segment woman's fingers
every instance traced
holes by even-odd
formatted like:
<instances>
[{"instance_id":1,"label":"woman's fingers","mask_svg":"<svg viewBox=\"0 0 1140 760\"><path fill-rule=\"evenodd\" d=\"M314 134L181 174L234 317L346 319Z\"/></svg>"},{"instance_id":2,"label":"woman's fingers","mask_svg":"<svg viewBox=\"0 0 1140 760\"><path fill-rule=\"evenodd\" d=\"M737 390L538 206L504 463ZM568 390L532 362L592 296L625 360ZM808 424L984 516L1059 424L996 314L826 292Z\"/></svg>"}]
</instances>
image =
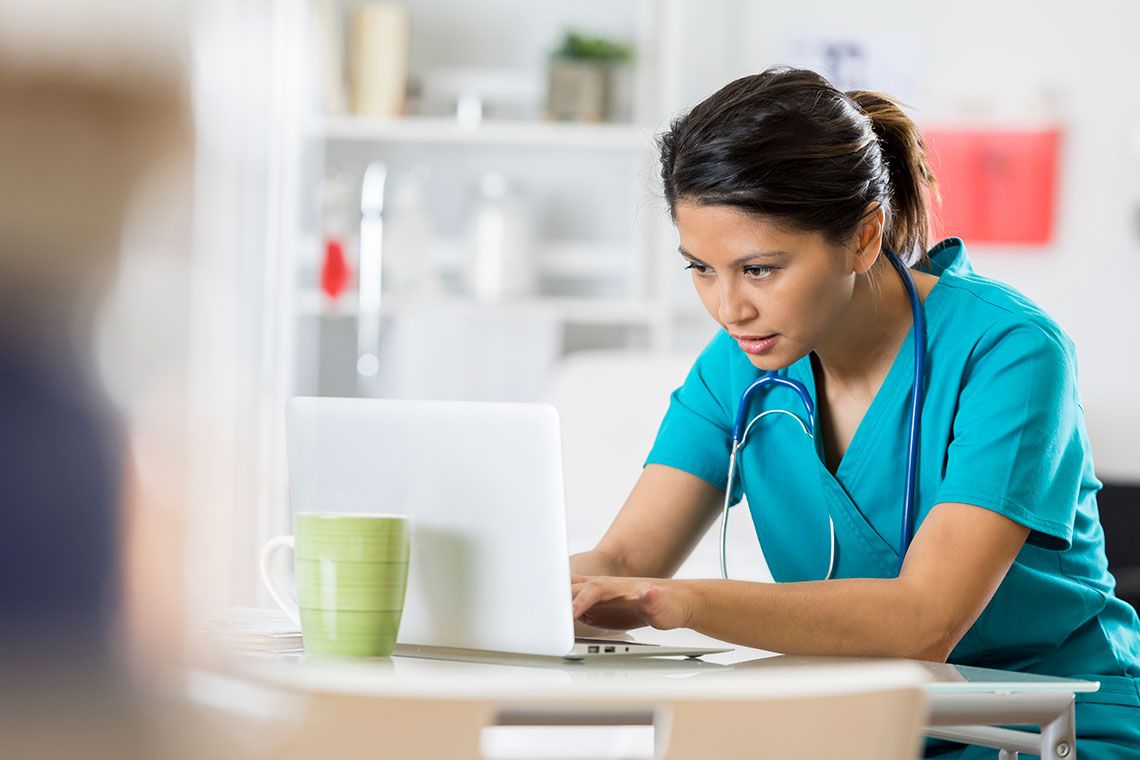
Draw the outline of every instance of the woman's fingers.
<instances>
[{"instance_id":1,"label":"woman's fingers","mask_svg":"<svg viewBox=\"0 0 1140 760\"><path fill-rule=\"evenodd\" d=\"M572 583L573 618L592 625L610 628L628 628L644 623L660 628L669 629L685 625L686 613L681 599L659 580L643 578L576 576L576 582Z\"/></svg>"},{"instance_id":2,"label":"woman's fingers","mask_svg":"<svg viewBox=\"0 0 1140 760\"><path fill-rule=\"evenodd\" d=\"M600 602L611 598L611 590L606 588L606 584L599 580L595 579L572 586L573 614L576 619L584 612Z\"/></svg>"},{"instance_id":3,"label":"woman's fingers","mask_svg":"<svg viewBox=\"0 0 1140 760\"><path fill-rule=\"evenodd\" d=\"M617 600L636 604L637 592L630 593L631 582L627 579L593 578L572 589L573 608L575 618L596 605Z\"/></svg>"},{"instance_id":4,"label":"woman's fingers","mask_svg":"<svg viewBox=\"0 0 1140 760\"><path fill-rule=\"evenodd\" d=\"M641 606L641 600L646 587L643 580L622 578L593 578L582 583L572 585L572 597L574 604L574 614L575 618L592 607L600 603L616 601L622 606L629 607L635 610Z\"/></svg>"}]
</instances>

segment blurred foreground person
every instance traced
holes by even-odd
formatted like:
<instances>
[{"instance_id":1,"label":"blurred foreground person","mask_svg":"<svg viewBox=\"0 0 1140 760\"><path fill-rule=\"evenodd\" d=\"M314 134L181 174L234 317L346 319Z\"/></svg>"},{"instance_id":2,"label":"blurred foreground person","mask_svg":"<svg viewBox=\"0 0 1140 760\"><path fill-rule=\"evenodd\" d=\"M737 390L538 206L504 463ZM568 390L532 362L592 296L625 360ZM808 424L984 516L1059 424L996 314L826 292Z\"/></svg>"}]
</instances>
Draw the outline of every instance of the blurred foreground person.
<instances>
[{"instance_id":1,"label":"blurred foreground person","mask_svg":"<svg viewBox=\"0 0 1140 760\"><path fill-rule=\"evenodd\" d=\"M106 399L94 372L94 324L106 291L114 279L128 213L149 173L175 157L188 155L191 142L181 42L146 25L157 17L134 4L13 2L0 0L0 731L3 757L128 757L142 754L131 690L126 687L123 638L129 537L133 525L131 459L124 426Z\"/></svg>"}]
</instances>

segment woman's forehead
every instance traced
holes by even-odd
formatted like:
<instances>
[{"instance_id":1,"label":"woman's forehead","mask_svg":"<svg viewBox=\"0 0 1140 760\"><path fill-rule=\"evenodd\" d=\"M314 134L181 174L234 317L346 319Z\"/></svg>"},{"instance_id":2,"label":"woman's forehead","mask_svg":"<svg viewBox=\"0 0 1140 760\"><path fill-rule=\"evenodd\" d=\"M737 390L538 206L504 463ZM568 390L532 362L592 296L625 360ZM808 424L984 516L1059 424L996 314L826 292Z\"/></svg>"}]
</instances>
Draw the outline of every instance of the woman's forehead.
<instances>
[{"instance_id":1,"label":"woman's forehead","mask_svg":"<svg viewBox=\"0 0 1140 760\"><path fill-rule=\"evenodd\" d=\"M794 254L801 251L823 247L825 240L817 233L793 230L771 219L734 206L719 204L678 203L675 212L681 251L697 258L735 258L755 254Z\"/></svg>"}]
</instances>

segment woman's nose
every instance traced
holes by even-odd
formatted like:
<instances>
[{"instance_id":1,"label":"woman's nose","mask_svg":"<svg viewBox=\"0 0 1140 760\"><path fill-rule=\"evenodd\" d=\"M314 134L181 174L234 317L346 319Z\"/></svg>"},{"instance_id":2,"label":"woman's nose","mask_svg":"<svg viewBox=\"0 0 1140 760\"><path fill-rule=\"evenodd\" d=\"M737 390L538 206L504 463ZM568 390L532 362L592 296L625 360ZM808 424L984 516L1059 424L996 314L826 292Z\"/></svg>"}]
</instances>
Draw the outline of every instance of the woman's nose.
<instances>
[{"instance_id":1,"label":"woman's nose","mask_svg":"<svg viewBox=\"0 0 1140 760\"><path fill-rule=\"evenodd\" d=\"M730 284L723 287L719 295L718 316L722 324L727 325L749 322L755 318L757 311L754 305L741 293L739 288Z\"/></svg>"}]
</instances>

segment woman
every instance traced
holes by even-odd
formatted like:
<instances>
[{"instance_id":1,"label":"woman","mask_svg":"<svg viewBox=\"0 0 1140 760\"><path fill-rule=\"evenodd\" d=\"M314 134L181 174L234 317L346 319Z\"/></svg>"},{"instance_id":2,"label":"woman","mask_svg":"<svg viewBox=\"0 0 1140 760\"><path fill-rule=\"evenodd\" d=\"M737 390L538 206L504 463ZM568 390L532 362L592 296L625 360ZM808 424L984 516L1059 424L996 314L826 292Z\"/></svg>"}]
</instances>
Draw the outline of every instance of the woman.
<instances>
[{"instance_id":1,"label":"woman","mask_svg":"<svg viewBox=\"0 0 1140 760\"><path fill-rule=\"evenodd\" d=\"M1096 505L1097 482L1078 395L1074 345L1043 311L1014 289L974 273L961 239L949 238L928 249L928 194L937 192L918 129L890 98L866 91L840 92L813 72L777 67L733 82L675 121L660 140L664 191L680 237L680 252L706 310L721 327L672 399L641 476L613 524L594 550L572 557L575 618L608 629L687 627L729 642L788 654L896 656L1099 680L1101 692L1077 699L1078 748L1085 759L1140 756L1140 628L1135 611L1114 596ZM815 405L814 432L780 413L757 420L739 454L730 502L745 496L775 584L722 580L668 580L720 512L728 480L731 430L742 392L767 370L803 383ZM926 322L925 402L921 414L913 539L899 566L914 360L912 304L888 251L907 263ZM766 409L805 409L793 390L777 386L759 392L747 419ZM960 752L961 746L943 744L927 751Z\"/></svg>"}]
</instances>

